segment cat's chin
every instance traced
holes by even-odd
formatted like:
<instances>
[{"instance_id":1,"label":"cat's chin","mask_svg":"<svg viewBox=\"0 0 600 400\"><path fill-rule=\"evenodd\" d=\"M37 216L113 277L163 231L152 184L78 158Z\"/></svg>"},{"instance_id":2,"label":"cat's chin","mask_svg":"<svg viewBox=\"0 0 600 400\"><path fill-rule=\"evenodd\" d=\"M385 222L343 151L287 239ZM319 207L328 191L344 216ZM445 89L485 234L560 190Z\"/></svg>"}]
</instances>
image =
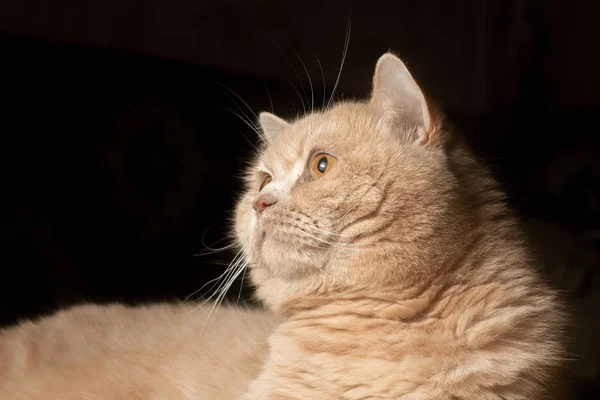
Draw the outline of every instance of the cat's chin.
<instances>
[{"instance_id":1,"label":"cat's chin","mask_svg":"<svg viewBox=\"0 0 600 400\"><path fill-rule=\"evenodd\" d=\"M254 234L255 238L255 242L261 249L270 248L274 248L278 250L280 247L287 248L296 248L295 243L297 240L294 236L287 234L279 228L277 224L262 220L257 223Z\"/></svg>"},{"instance_id":2,"label":"cat's chin","mask_svg":"<svg viewBox=\"0 0 600 400\"><path fill-rule=\"evenodd\" d=\"M259 246L262 259L263 257L270 255L276 255L280 257L287 252L293 249L294 245L293 238L287 238L283 236L271 234L267 232L263 232L259 240Z\"/></svg>"}]
</instances>

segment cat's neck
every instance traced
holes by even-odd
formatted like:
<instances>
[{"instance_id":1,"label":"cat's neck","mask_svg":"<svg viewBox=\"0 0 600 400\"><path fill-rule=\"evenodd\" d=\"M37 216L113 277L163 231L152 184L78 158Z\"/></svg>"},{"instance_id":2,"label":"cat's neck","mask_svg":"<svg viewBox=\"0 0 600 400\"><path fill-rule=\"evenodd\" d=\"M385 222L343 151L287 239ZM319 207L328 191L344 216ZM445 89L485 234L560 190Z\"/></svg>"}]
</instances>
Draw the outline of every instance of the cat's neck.
<instances>
[{"instance_id":1,"label":"cat's neck","mask_svg":"<svg viewBox=\"0 0 600 400\"><path fill-rule=\"evenodd\" d=\"M513 237L514 231L510 217L508 222L504 220L490 222L473 232L473 241L454 257L446 260L447 266L437 269L438 274L430 275L414 275L393 285L381 283L367 287L355 284L337 289L332 285L323 285L321 280L298 282L291 282L284 279L272 278L265 281L259 289L259 295L272 310L291 319L308 319L328 321L335 316L352 315L362 320L381 319L400 322L414 322L435 315L439 309L449 306L453 299L452 294L458 291L462 292L493 282L497 286L507 286L520 285L511 277L520 275L519 270L529 263L528 255L518 237Z\"/></svg>"}]
</instances>

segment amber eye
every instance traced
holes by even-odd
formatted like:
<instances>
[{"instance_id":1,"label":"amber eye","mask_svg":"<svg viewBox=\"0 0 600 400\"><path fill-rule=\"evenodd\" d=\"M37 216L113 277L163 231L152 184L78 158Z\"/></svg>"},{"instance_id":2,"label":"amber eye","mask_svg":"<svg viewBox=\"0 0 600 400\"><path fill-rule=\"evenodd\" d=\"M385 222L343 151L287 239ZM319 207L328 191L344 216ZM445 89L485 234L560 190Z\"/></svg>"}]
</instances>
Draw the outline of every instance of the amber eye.
<instances>
[{"instance_id":1,"label":"amber eye","mask_svg":"<svg viewBox=\"0 0 600 400\"><path fill-rule=\"evenodd\" d=\"M319 153L313 158L311 166L311 176L313 180L317 179L321 177L331 170L337 161L335 157L325 153Z\"/></svg>"},{"instance_id":2,"label":"amber eye","mask_svg":"<svg viewBox=\"0 0 600 400\"><path fill-rule=\"evenodd\" d=\"M259 188L259 192L263 190L262 189L272 181L272 177L268 175L264 178L264 179Z\"/></svg>"}]
</instances>

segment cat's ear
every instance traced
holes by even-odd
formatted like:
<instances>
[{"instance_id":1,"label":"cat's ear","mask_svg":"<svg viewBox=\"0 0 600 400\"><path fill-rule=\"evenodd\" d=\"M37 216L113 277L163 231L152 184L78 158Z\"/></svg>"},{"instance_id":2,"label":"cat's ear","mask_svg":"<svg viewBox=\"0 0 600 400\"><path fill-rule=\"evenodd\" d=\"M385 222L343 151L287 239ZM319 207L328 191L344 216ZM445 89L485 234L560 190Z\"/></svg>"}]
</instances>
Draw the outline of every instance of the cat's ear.
<instances>
[{"instance_id":1,"label":"cat's ear","mask_svg":"<svg viewBox=\"0 0 600 400\"><path fill-rule=\"evenodd\" d=\"M289 123L273 114L266 112L261 112L259 115L259 121L263 134L264 138L267 142L271 142L283 129L289 125Z\"/></svg>"},{"instance_id":2,"label":"cat's ear","mask_svg":"<svg viewBox=\"0 0 600 400\"><path fill-rule=\"evenodd\" d=\"M402 61L392 53L386 53L378 60L373 80L373 89L371 103L382 117L394 124L401 124L410 131L416 132L418 137L413 138L424 144L431 142L435 137L437 127L434 112L428 103L422 91Z\"/></svg>"}]
</instances>

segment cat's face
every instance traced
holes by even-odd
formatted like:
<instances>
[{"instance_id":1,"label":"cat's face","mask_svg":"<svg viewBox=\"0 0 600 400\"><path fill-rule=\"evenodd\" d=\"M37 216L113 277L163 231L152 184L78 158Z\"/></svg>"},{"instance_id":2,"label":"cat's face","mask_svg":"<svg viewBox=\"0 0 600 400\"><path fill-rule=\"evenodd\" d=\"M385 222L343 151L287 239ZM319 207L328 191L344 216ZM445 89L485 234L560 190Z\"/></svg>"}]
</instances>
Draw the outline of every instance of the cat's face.
<instances>
[{"instance_id":1,"label":"cat's face","mask_svg":"<svg viewBox=\"0 0 600 400\"><path fill-rule=\"evenodd\" d=\"M264 112L260 119L267 144L248 173L246 191L237 206L235 220L236 235L251 265L253 279L259 287L267 281L291 282L296 289L301 285L347 287L393 281L403 275L396 265L412 258L423 257L443 234L438 232L440 218L449 213L448 206L451 200L452 175L448 172L442 147L436 145L438 128L430 115L422 93L401 62L393 55L385 55L378 63L372 100L367 103L341 103L329 110L311 114L292 123L288 123ZM425 239L431 242L423 249L417 248Z\"/></svg>"}]
</instances>

